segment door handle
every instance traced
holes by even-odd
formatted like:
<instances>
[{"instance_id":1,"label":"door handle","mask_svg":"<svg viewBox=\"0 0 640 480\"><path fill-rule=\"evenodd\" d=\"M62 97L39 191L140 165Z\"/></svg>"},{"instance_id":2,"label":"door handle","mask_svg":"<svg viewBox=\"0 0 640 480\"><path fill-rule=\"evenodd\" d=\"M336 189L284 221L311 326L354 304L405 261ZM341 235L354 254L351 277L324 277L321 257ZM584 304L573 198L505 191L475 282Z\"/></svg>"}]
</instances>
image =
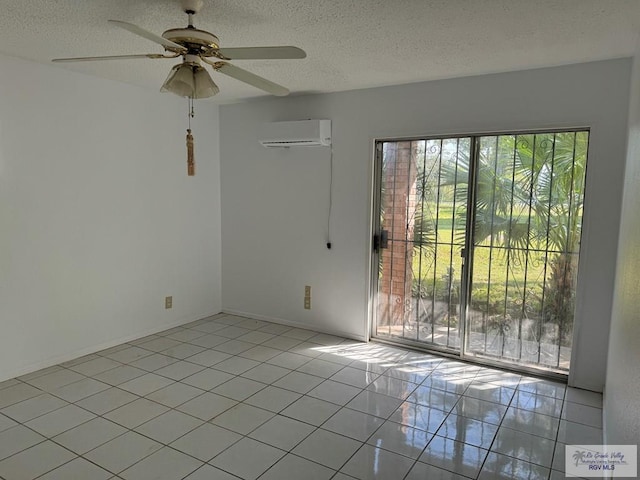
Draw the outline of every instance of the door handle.
<instances>
[{"instance_id":1,"label":"door handle","mask_svg":"<svg viewBox=\"0 0 640 480\"><path fill-rule=\"evenodd\" d=\"M381 230L379 234L374 235L373 240L373 245L374 251L378 251L381 249L388 249L388 230Z\"/></svg>"}]
</instances>

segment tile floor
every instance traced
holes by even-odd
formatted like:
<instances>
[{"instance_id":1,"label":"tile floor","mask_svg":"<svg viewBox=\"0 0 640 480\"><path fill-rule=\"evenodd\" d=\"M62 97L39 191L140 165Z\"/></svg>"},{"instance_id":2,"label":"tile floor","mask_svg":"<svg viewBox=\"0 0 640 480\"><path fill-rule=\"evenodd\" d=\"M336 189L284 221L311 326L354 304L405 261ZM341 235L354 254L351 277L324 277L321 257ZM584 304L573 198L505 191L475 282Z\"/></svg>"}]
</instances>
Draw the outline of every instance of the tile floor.
<instances>
[{"instance_id":1,"label":"tile floor","mask_svg":"<svg viewBox=\"0 0 640 480\"><path fill-rule=\"evenodd\" d=\"M374 343L364 344L333 336L235 316L221 314L0 383L0 478L6 480L29 479L225 480L240 479L280 480L368 480L563 479L565 443L602 443L601 395L569 388L564 385Z\"/></svg>"}]
</instances>

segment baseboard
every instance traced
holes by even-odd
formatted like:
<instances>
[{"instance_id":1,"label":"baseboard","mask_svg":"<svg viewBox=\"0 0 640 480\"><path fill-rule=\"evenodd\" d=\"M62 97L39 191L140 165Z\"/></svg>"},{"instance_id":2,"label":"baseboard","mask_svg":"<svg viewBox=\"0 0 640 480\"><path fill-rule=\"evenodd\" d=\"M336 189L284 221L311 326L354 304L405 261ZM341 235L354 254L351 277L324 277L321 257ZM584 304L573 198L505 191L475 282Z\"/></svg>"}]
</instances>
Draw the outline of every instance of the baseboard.
<instances>
[{"instance_id":1,"label":"baseboard","mask_svg":"<svg viewBox=\"0 0 640 480\"><path fill-rule=\"evenodd\" d=\"M202 315L196 315L185 317L139 332L112 340L76 351L51 358L20 368L3 372L0 372L0 381L6 380L21 376L84 356L109 348L169 329L218 314L220 311L214 313Z\"/></svg>"},{"instance_id":2,"label":"baseboard","mask_svg":"<svg viewBox=\"0 0 640 480\"><path fill-rule=\"evenodd\" d=\"M244 317L256 319L284 325L303 329L317 331L317 332L346 338L364 342L368 342L369 339L364 336L358 335L348 332L325 328L320 326L311 326L307 324L258 314L223 308L222 313Z\"/></svg>"}]
</instances>

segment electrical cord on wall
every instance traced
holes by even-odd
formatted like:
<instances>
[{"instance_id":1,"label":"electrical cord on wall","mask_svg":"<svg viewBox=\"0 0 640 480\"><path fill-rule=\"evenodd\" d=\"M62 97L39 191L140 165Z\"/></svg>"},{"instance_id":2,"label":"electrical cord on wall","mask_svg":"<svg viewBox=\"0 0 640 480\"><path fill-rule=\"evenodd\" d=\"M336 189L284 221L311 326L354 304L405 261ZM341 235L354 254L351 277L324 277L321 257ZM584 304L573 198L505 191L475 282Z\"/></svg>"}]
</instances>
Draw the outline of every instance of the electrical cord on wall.
<instances>
[{"instance_id":1,"label":"electrical cord on wall","mask_svg":"<svg viewBox=\"0 0 640 480\"><path fill-rule=\"evenodd\" d=\"M329 194L329 205L327 219L327 241L326 245L327 249L331 249L332 247L330 227L332 208L332 196L333 174L333 150L330 146L330 171Z\"/></svg>"}]
</instances>

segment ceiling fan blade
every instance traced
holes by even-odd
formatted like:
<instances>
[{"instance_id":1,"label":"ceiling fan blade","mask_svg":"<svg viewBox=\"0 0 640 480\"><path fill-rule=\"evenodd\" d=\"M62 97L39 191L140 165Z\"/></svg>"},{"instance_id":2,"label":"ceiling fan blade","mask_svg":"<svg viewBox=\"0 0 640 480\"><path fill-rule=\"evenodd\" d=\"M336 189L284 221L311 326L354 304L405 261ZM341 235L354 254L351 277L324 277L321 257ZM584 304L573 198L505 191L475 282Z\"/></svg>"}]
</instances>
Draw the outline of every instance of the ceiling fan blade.
<instances>
[{"instance_id":1,"label":"ceiling fan blade","mask_svg":"<svg viewBox=\"0 0 640 480\"><path fill-rule=\"evenodd\" d=\"M145 58L158 59L165 58L169 59L171 58L175 58L180 55L167 56L160 54L135 54L131 55L102 56L88 57L83 57L61 58L53 59L52 62L60 63L67 62L73 62L96 61L111 60L132 59Z\"/></svg>"},{"instance_id":2,"label":"ceiling fan blade","mask_svg":"<svg viewBox=\"0 0 640 480\"><path fill-rule=\"evenodd\" d=\"M109 22L117 26L137 35L152 41L172 50L186 51L187 49L180 45L148 31L141 28L133 24L127 22L116 20L109 20Z\"/></svg>"},{"instance_id":3,"label":"ceiling fan blade","mask_svg":"<svg viewBox=\"0 0 640 480\"><path fill-rule=\"evenodd\" d=\"M266 47L248 47L222 48L218 50L224 57L233 60L271 59L301 59L306 57L306 52L298 47L290 46L270 46Z\"/></svg>"},{"instance_id":4,"label":"ceiling fan blade","mask_svg":"<svg viewBox=\"0 0 640 480\"><path fill-rule=\"evenodd\" d=\"M289 94L289 90L284 87L252 73L248 71L225 62L214 62L216 63L211 63L217 71L262 90L277 96L285 96Z\"/></svg>"}]
</instances>

